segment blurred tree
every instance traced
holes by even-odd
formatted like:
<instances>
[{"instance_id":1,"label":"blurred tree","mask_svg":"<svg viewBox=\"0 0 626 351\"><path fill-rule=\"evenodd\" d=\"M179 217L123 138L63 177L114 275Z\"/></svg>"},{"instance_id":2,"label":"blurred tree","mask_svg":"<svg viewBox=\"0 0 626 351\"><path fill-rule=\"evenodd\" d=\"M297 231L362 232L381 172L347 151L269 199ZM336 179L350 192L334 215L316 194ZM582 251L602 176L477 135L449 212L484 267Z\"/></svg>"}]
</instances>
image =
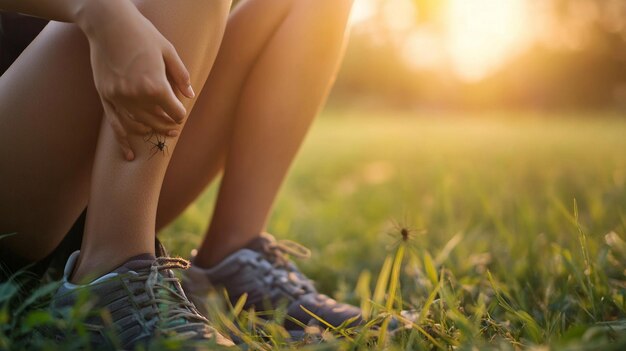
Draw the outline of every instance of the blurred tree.
<instances>
[{"instance_id":1,"label":"blurred tree","mask_svg":"<svg viewBox=\"0 0 626 351\"><path fill-rule=\"evenodd\" d=\"M408 64L403 52L406 40L413 34L425 28L443 40L446 22L445 10L450 1L422 0L393 0L411 2L416 9L413 26L408 29L390 21L387 11L392 0L371 0L376 12L370 19L356 24L343 68L330 103L337 105L356 104L378 105L382 107L437 108L527 108L540 109L623 108L626 104L626 0L525 0L532 12L534 28L527 28L533 35L531 45L520 54L511 56L497 71L478 81L466 82L453 73L449 62L443 62L436 68L418 67ZM423 47L423 54L428 54L429 47Z\"/></svg>"}]
</instances>

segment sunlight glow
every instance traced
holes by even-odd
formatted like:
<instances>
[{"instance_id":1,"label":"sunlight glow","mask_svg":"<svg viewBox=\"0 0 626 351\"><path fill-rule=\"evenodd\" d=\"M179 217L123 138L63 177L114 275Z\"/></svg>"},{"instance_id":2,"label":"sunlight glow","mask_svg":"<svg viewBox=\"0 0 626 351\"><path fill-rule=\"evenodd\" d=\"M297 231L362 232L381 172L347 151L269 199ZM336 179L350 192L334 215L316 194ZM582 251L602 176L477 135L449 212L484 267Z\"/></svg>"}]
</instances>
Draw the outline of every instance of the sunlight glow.
<instances>
[{"instance_id":1,"label":"sunlight glow","mask_svg":"<svg viewBox=\"0 0 626 351\"><path fill-rule=\"evenodd\" d=\"M528 0L431 0L442 1L440 14L427 23L418 23L420 7L413 0L355 0L350 22L353 26L374 29L370 33L376 35L375 29L381 31L392 38L398 46L409 65L417 69L429 69L433 70L452 69L457 76L468 81L479 81L499 68L513 55L525 49L541 29L531 15L536 16Z\"/></svg>"},{"instance_id":2,"label":"sunlight glow","mask_svg":"<svg viewBox=\"0 0 626 351\"><path fill-rule=\"evenodd\" d=\"M353 25L366 20L370 18L375 14L376 8L372 0L356 0L353 5L351 16L349 22Z\"/></svg>"},{"instance_id":3,"label":"sunlight glow","mask_svg":"<svg viewBox=\"0 0 626 351\"><path fill-rule=\"evenodd\" d=\"M447 37L447 45L454 68L461 77L468 80L479 80L498 67L507 58L513 53L517 52L527 38L526 3L522 0L450 0L446 19Z\"/></svg>"},{"instance_id":4,"label":"sunlight glow","mask_svg":"<svg viewBox=\"0 0 626 351\"><path fill-rule=\"evenodd\" d=\"M385 1L382 7L382 15L387 24L388 28L393 32L400 33L410 29L415 25L416 13L416 8L412 0L394 0L392 1Z\"/></svg>"}]
</instances>

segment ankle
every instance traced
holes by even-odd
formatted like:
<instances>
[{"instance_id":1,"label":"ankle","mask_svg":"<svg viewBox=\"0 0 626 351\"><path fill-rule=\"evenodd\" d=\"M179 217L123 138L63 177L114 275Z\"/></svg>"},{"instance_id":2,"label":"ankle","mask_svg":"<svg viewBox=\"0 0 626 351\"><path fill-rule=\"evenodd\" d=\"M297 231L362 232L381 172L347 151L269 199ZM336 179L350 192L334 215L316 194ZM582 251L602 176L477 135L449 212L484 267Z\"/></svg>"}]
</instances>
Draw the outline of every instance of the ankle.
<instances>
[{"instance_id":1,"label":"ankle","mask_svg":"<svg viewBox=\"0 0 626 351\"><path fill-rule=\"evenodd\" d=\"M123 253L108 251L110 252L99 252L91 253L81 251L78 259L73 271L69 276L68 280L72 283L77 284L83 284L88 283L110 272L121 266L130 259L139 255L148 254L152 256L155 256L154 250L146 252L130 252L122 254Z\"/></svg>"},{"instance_id":2,"label":"ankle","mask_svg":"<svg viewBox=\"0 0 626 351\"><path fill-rule=\"evenodd\" d=\"M213 267L219 263L222 259L227 256L222 257L219 255L217 256L210 253L206 253L202 251L198 251L198 253L193 258L192 265L202 269L208 269Z\"/></svg>"},{"instance_id":3,"label":"ankle","mask_svg":"<svg viewBox=\"0 0 626 351\"><path fill-rule=\"evenodd\" d=\"M193 258L192 264L197 267L204 269L214 268L217 265L230 255L235 252L244 247L244 245L214 245L209 248L201 247Z\"/></svg>"},{"instance_id":4,"label":"ankle","mask_svg":"<svg viewBox=\"0 0 626 351\"><path fill-rule=\"evenodd\" d=\"M83 259L84 255L81 253L77 262L73 270L68 277L68 282L75 284L82 284L87 283L92 281L99 276L103 275L106 272L100 272L107 269L102 266L103 265L98 265L97 261L92 259Z\"/></svg>"},{"instance_id":5,"label":"ankle","mask_svg":"<svg viewBox=\"0 0 626 351\"><path fill-rule=\"evenodd\" d=\"M205 238L204 241L193 259L193 265L202 268L206 269L214 267L227 257L230 255L243 248L256 238L261 236L263 231L256 232L253 234L237 232L222 231L220 236L214 235L213 236L210 230L208 234Z\"/></svg>"}]
</instances>

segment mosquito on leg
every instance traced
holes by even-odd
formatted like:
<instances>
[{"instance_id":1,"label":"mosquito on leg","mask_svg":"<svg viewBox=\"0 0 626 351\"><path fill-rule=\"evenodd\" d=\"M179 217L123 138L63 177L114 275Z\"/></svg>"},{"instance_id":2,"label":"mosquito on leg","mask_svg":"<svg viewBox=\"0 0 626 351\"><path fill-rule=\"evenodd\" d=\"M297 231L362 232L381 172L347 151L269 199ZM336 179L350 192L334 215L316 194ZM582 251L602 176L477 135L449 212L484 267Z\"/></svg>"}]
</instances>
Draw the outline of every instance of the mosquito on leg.
<instances>
[{"instance_id":1,"label":"mosquito on leg","mask_svg":"<svg viewBox=\"0 0 626 351\"><path fill-rule=\"evenodd\" d=\"M169 154L169 149L166 143L166 137L158 134L154 132L152 132L143 140L153 145L151 149L151 155L149 159L153 157L157 153L162 151L163 155Z\"/></svg>"}]
</instances>

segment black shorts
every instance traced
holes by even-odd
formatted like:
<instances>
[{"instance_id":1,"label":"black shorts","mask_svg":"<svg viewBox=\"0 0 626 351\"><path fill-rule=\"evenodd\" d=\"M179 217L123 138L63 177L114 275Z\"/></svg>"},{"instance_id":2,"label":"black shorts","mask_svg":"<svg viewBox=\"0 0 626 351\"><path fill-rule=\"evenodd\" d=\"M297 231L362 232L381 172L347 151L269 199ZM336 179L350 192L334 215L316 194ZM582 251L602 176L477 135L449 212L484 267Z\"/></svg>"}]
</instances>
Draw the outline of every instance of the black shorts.
<instances>
[{"instance_id":1,"label":"black shorts","mask_svg":"<svg viewBox=\"0 0 626 351\"><path fill-rule=\"evenodd\" d=\"M13 13L0 12L0 76L4 73L23 51L41 31L49 21ZM64 263L71 253L80 248L86 212L85 210L75 223L63 241L52 254L45 259L28 266L28 271L36 276L41 276L47 271L57 278L62 272ZM0 245L0 282L4 281L15 272L25 267L28 263L3 250Z\"/></svg>"},{"instance_id":2,"label":"black shorts","mask_svg":"<svg viewBox=\"0 0 626 351\"><path fill-rule=\"evenodd\" d=\"M40 32L49 21L33 17L12 13L0 12L0 74L3 74L8 68L17 58L21 53Z\"/></svg>"}]
</instances>

